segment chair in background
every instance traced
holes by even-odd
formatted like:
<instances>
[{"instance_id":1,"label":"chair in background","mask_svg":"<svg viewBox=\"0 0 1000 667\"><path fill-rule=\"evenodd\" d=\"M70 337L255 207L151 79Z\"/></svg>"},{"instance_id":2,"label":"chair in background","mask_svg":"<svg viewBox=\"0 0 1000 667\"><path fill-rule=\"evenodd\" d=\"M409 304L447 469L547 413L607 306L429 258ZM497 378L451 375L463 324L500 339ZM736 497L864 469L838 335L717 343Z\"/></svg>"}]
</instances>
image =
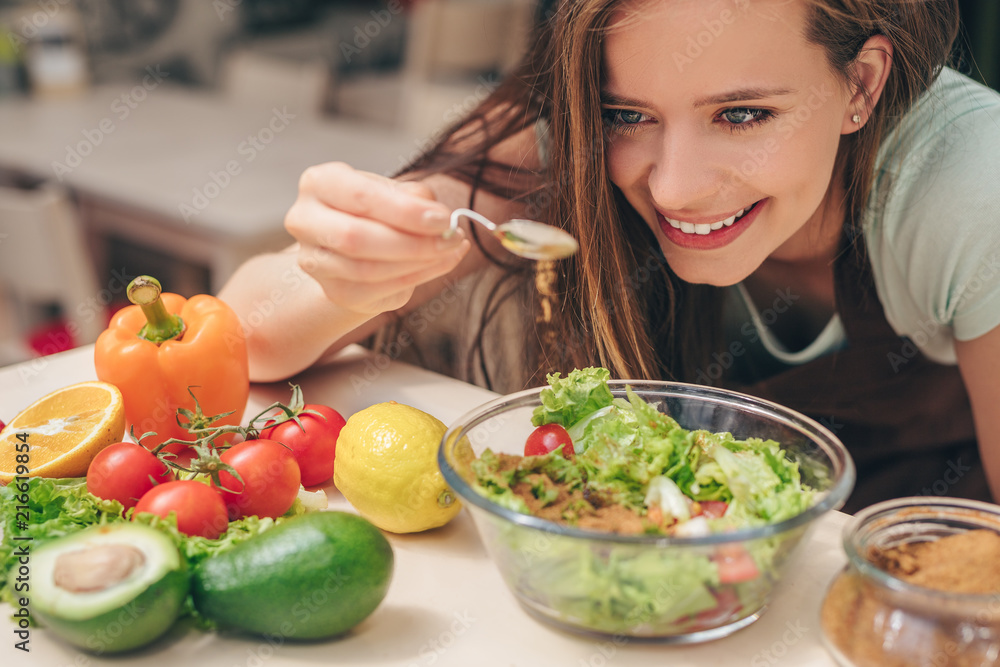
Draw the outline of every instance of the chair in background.
<instances>
[{"instance_id":1,"label":"chair in background","mask_svg":"<svg viewBox=\"0 0 1000 667\"><path fill-rule=\"evenodd\" d=\"M337 112L362 117L377 113L379 120L388 121L415 137L426 137L439 131L471 110L499 84L499 75L510 70L526 50L537 7L537 0L418 0L409 7L406 48L402 70L386 75L371 75L348 81L340 80L338 88Z\"/></svg>"},{"instance_id":2,"label":"chair in background","mask_svg":"<svg viewBox=\"0 0 1000 667\"><path fill-rule=\"evenodd\" d=\"M413 6L406 55L405 75L425 80L467 76L483 72L508 70L520 59L526 47L536 7L535 0L422 0Z\"/></svg>"},{"instance_id":3,"label":"chair in background","mask_svg":"<svg viewBox=\"0 0 1000 667\"><path fill-rule=\"evenodd\" d=\"M224 95L243 104L258 106L268 111L273 107L288 108L290 113L317 116L323 112L331 81L331 68L324 60L317 58L313 60L299 60L282 57L238 46L224 57L220 73L220 85Z\"/></svg>"},{"instance_id":4,"label":"chair in background","mask_svg":"<svg viewBox=\"0 0 1000 667\"><path fill-rule=\"evenodd\" d=\"M106 325L97 276L75 206L65 189L53 184L43 183L29 188L0 186L0 354L5 354L7 363L19 360L11 357L31 355L24 341L45 311L58 305L74 345L92 344Z\"/></svg>"}]
</instances>

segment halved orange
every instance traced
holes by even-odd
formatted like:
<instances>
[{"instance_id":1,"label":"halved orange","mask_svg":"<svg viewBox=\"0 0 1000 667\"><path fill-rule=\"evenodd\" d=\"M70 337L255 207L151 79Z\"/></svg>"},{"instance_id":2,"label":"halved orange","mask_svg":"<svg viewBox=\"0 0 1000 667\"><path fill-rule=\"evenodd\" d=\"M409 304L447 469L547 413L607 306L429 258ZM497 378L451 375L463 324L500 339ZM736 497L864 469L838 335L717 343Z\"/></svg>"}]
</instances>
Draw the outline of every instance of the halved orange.
<instances>
[{"instance_id":1,"label":"halved orange","mask_svg":"<svg viewBox=\"0 0 1000 667\"><path fill-rule=\"evenodd\" d=\"M15 416L0 433L0 483L7 484L17 475L61 478L84 476L91 461L102 449L122 439L125 431L125 419L122 396L116 385L98 381L88 381L64 387L41 398Z\"/></svg>"}]
</instances>

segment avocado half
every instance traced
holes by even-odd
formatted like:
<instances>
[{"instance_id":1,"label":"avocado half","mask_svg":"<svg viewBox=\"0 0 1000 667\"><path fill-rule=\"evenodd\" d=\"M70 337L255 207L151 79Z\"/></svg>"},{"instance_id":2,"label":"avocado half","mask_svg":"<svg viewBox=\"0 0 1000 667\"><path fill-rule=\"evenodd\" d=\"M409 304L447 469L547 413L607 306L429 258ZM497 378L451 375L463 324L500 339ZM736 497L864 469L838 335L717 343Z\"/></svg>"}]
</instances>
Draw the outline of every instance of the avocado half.
<instances>
[{"instance_id":1,"label":"avocado half","mask_svg":"<svg viewBox=\"0 0 1000 667\"><path fill-rule=\"evenodd\" d=\"M31 614L62 639L85 650L99 654L123 652L148 644L164 634L180 615L189 587L189 579L185 563L172 541L159 531L141 524L120 523L93 527L46 543L32 553L29 596Z\"/></svg>"}]
</instances>

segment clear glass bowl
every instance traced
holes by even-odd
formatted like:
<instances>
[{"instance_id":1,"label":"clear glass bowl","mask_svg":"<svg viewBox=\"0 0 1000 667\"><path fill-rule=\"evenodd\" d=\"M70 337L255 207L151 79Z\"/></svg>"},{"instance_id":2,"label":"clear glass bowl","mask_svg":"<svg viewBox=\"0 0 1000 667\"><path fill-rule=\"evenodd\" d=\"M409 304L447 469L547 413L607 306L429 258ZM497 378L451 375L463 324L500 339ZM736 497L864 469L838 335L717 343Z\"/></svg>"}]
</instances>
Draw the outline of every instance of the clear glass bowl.
<instances>
[{"instance_id":1,"label":"clear glass bowl","mask_svg":"<svg viewBox=\"0 0 1000 667\"><path fill-rule=\"evenodd\" d=\"M849 563L831 582L822 604L821 623L824 643L838 664L847 667L983 667L1000 664L1000 594L963 594L934 590L906 582L879 568L870 558L872 549L885 549L908 543L929 541L975 529L987 529L1000 533L1000 506L970 500L932 497L910 497L878 503L859 512L844 528L843 544Z\"/></svg>"},{"instance_id":2,"label":"clear glass bowl","mask_svg":"<svg viewBox=\"0 0 1000 667\"><path fill-rule=\"evenodd\" d=\"M528 390L494 400L466 414L444 434L438 460L445 479L470 510L484 544L514 596L530 615L563 629L602 636L642 638L667 642L697 642L723 637L753 622L761 615L793 549L824 513L842 506L853 487L856 470L845 448L830 431L803 415L770 402L719 389L678 383L613 381L610 385L614 395L625 397L625 385L688 428L731 433L738 439L755 437L775 439L799 465L803 482L821 491L810 509L783 522L756 528L699 537L628 536L569 527L512 511L488 500L473 489L469 450L477 457L485 450L521 455L542 388ZM759 576L743 583L715 583L706 587L717 603L709 612L677 617L678 596L691 595L691 572L704 573L706 566L736 544L757 555Z\"/></svg>"}]
</instances>

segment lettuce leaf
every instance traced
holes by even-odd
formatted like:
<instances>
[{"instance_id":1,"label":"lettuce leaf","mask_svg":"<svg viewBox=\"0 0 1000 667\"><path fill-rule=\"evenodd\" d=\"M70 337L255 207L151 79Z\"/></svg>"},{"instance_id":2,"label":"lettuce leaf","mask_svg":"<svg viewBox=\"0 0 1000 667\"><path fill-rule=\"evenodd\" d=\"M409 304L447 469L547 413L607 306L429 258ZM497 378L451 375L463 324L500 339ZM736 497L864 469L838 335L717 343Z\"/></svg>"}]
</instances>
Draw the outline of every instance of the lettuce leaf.
<instances>
[{"instance_id":1,"label":"lettuce leaf","mask_svg":"<svg viewBox=\"0 0 1000 667\"><path fill-rule=\"evenodd\" d=\"M707 557L690 551L661 549L617 550L606 548L599 543L587 544L557 535L547 535L540 541L538 534L510 525L503 525L497 537L507 545L508 552L525 562L518 567L514 584L521 594L557 611L564 619L612 634L628 634L638 629L650 627L663 628L685 623L697 614L717 608L719 602L711 589L720 583L717 568Z\"/></svg>"},{"instance_id":2,"label":"lettuce leaf","mask_svg":"<svg viewBox=\"0 0 1000 667\"><path fill-rule=\"evenodd\" d=\"M532 423L536 426L551 423L559 424L568 429L585 416L611 404L614 398L607 384L610 374L608 370L603 368L588 368L574 371L563 379L558 372L547 376L549 387L542 390L540 398L541 404L533 412Z\"/></svg>"},{"instance_id":3,"label":"lettuce leaf","mask_svg":"<svg viewBox=\"0 0 1000 667\"><path fill-rule=\"evenodd\" d=\"M164 533L172 539L190 568L206 558L228 551L237 544L260 534L277 524L282 519L261 518L254 516L246 517L229 523L227 530L215 539L185 535L178 530L176 524L176 515L172 514L167 518L144 513L134 517L134 522L146 524Z\"/></svg>"}]
</instances>

